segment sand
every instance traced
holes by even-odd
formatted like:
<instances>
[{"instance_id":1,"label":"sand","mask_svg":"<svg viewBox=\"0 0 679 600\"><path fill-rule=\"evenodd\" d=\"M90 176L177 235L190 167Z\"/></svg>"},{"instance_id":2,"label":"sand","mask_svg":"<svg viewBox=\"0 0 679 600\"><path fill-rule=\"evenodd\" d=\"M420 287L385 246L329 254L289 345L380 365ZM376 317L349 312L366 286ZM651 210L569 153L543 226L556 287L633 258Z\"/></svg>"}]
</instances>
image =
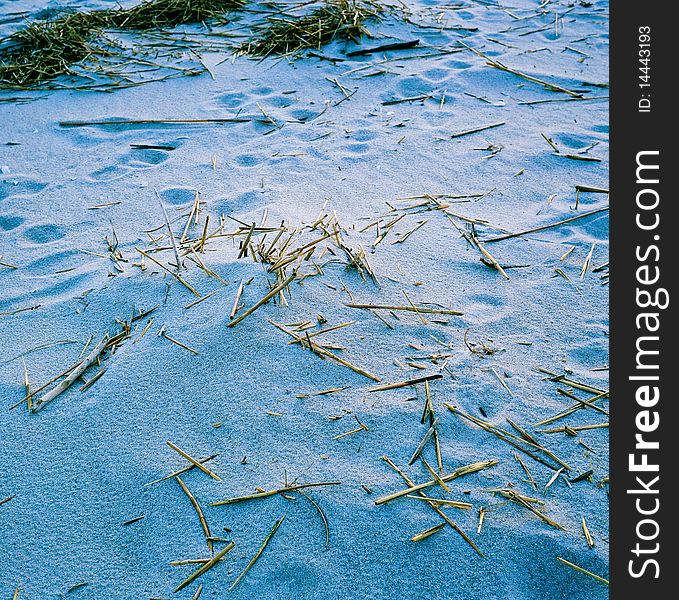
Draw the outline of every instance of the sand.
<instances>
[{"instance_id":1,"label":"sand","mask_svg":"<svg viewBox=\"0 0 679 600\"><path fill-rule=\"evenodd\" d=\"M362 47L419 38L419 48L347 58L356 45L336 42L319 51L338 62L314 58L255 60L208 52L202 57L212 73L104 93L76 91L0 92L0 261L0 294L0 499L15 496L0 506L0 596L27 598L191 598L202 582L202 598L419 598L426 599L607 598L608 587L556 561L559 556L606 578L608 569L608 429L546 434L544 428L605 423L609 417L588 408L543 428L532 425L574 404L557 387L587 399L593 395L546 379L539 367L606 390L608 304L605 270L591 270L608 262L608 217L605 211L560 226L483 246L504 268L508 281L460 234L472 218L479 241L545 225L608 206L608 194L583 192L576 201L575 185L608 188L607 2L522 1L452 3L408 0L412 24L392 17L368 26L375 37ZM149 261L141 271L139 252L162 234L163 214L154 191L158 190L178 237L198 191L203 205L192 235L200 236L206 214L216 229L221 214L243 221L295 227L335 211L352 249L364 248L379 285L347 265L342 252L313 255L324 273L290 284L287 307L269 302L233 328L227 327L239 283L245 280L241 313L264 296L273 277L250 257L238 258L238 239L210 239L201 258L227 285L187 260L181 275L207 299L186 310L198 297ZM319 312L328 326L357 321L315 340L345 348L333 351L390 383L439 373L430 386L445 473L475 461L497 459L496 466L425 491L428 496L472 503L473 509L443 508L484 553L483 559L450 526L417 543L409 538L442 520L425 502L405 497L377 507L374 500L404 487L404 481L380 458L386 454L417 483L432 479L422 464L406 465L428 427L421 423L425 385L369 393L376 382L288 342L292 339L269 323L316 322ZM148 332L135 343L150 318L134 322L133 335L104 363L106 373L82 393L80 382L32 415L24 405L8 410L25 395L22 357L34 389L76 362L91 335L91 347L134 312L157 306ZM571 478L592 468L592 478L569 485L561 476L546 490L554 471L522 454L536 482L534 490L508 444L448 411L445 402L510 431L506 417L521 425L572 467ZM189 464L165 444L169 440L194 457L220 454L208 464L220 482L195 469L181 477L201 505L213 535L236 543L221 563L176 595L172 592L197 566L171 566L169 561L210 556L197 514L177 481L146 484ZM329 520L329 542L317 509L299 492L224 506L209 503L295 482L341 481L307 491ZM448 210L409 211L373 249L377 230L360 231L396 207L415 204L423 194L443 194ZM240 115L254 119L244 123L59 127L60 121L116 119L208 119ZM463 312L462 317L380 312L391 328L369 311L344 306L349 302L406 305L411 301ZM488 66L459 40L512 68L598 100L569 101L569 95ZM546 503L537 508L565 529L559 530L487 490L509 487ZM231 593L227 592L280 516L286 517L257 562ZM1 2L1 14L40 10L43 2ZM120 243L118 265L106 253L113 229ZM580 524L584 515L596 545L589 549ZM455 138L453 134L501 122L502 126ZM169 249L152 255L167 265L174 257ZM162 330L197 354L156 335ZM582 266L594 243L590 267L581 279ZM134 149L133 144L167 146L175 149ZM333 439L358 427L355 415L368 429ZM595 157L599 162L568 159L567 154ZM481 507L488 507L480 534L477 529ZM432 442L423 454L436 467ZM20 25L8 18L4 34ZM227 216L224 231L239 227ZM427 220L400 244L398 239ZM315 272L309 261L299 271Z\"/></svg>"}]
</instances>

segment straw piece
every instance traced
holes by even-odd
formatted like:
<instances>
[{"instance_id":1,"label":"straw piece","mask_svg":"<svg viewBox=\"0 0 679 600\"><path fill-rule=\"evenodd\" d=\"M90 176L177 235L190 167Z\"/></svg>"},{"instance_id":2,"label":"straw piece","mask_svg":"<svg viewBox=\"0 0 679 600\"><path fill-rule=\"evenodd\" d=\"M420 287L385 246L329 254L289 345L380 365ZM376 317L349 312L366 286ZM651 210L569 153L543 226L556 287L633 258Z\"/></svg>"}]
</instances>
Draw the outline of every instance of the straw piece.
<instances>
[{"instance_id":1,"label":"straw piece","mask_svg":"<svg viewBox=\"0 0 679 600\"><path fill-rule=\"evenodd\" d=\"M425 376L418 378L412 379L396 383L388 384L383 385L368 389L367 392L374 392L390 390L414 385L425 382L439 379L443 378L443 374L435 374L431 375Z\"/></svg>"},{"instance_id":2,"label":"straw piece","mask_svg":"<svg viewBox=\"0 0 679 600\"><path fill-rule=\"evenodd\" d=\"M108 344L109 340L108 334L105 334L102 339L86 358L64 379L56 386L37 400L33 405L33 412L36 412L49 402L54 399L69 388L86 370L90 366L95 362L106 348Z\"/></svg>"},{"instance_id":3,"label":"straw piece","mask_svg":"<svg viewBox=\"0 0 679 600\"><path fill-rule=\"evenodd\" d=\"M265 296L254 305L243 313L238 317L230 321L227 325L227 327L233 327L266 303L277 294L282 291L298 276L294 273L270 290Z\"/></svg>"},{"instance_id":4,"label":"straw piece","mask_svg":"<svg viewBox=\"0 0 679 600\"><path fill-rule=\"evenodd\" d=\"M231 542L206 563L181 583L174 591L175 593L187 586L214 566L221 560L224 555L235 547L235 542Z\"/></svg>"},{"instance_id":5,"label":"straw piece","mask_svg":"<svg viewBox=\"0 0 679 600\"><path fill-rule=\"evenodd\" d=\"M138 248L135 248L138 252L174 277L176 279L185 287L200 299L203 296L198 292L179 275L168 268L150 255L146 252Z\"/></svg>"},{"instance_id":6,"label":"straw piece","mask_svg":"<svg viewBox=\"0 0 679 600\"><path fill-rule=\"evenodd\" d=\"M579 219L610 210L608 205L582 214L553 223L533 228L519 232L504 235L484 240L485 243L492 243L505 240L548 229L572 222Z\"/></svg>"},{"instance_id":7,"label":"straw piece","mask_svg":"<svg viewBox=\"0 0 679 600\"><path fill-rule=\"evenodd\" d=\"M444 522L438 524L411 537L411 541L416 542L421 541L427 538L441 530L447 524Z\"/></svg>"},{"instance_id":8,"label":"straw piece","mask_svg":"<svg viewBox=\"0 0 679 600\"><path fill-rule=\"evenodd\" d=\"M161 478L144 484L144 487L150 486L167 480L187 472L195 468L195 464L191 464L179 470ZM218 454L214 454L208 457L199 459L198 462L203 463L208 462L212 460L218 456Z\"/></svg>"},{"instance_id":9,"label":"straw piece","mask_svg":"<svg viewBox=\"0 0 679 600\"><path fill-rule=\"evenodd\" d=\"M487 461L480 461L461 467L450 473L439 478L446 483L459 477L489 468L498 464L498 460L489 460ZM381 505L396 499L438 484L438 480L435 479L421 484L413 485L410 487L388 495L378 499L373 503L376 505Z\"/></svg>"},{"instance_id":10,"label":"straw piece","mask_svg":"<svg viewBox=\"0 0 679 600\"><path fill-rule=\"evenodd\" d=\"M452 528L476 551L479 556L483 557L483 553L469 536L455 523L433 502L429 501L426 503ZM392 461L386 456L386 455L381 458L400 475L408 486L415 487L414 482ZM420 491L417 491L418 495L423 496L425 495Z\"/></svg>"},{"instance_id":11,"label":"straw piece","mask_svg":"<svg viewBox=\"0 0 679 600\"><path fill-rule=\"evenodd\" d=\"M230 587L228 589L229 592L233 590L236 586L250 569L261 555L280 526L285 518L285 515L284 515L278 519L271 530L267 535L256 553L248 563L245 568Z\"/></svg>"},{"instance_id":12,"label":"straw piece","mask_svg":"<svg viewBox=\"0 0 679 600\"><path fill-rule=\"evenodd\" d=\"M350 303L346 303L345 306L353 308L377 310L401 311L432 314L461 316L465 313L459 312L461 311L442 309L436 309L419 306L416 307L412 306L384 305L369 304L363 303Z\"/></svg>"},{"instance_id":13,"label":"straw piece","mask_svg":"<svg viewBox=\"0 0 679 600\"><path fill-rule=\"evenodd\" d=\"M328 358L348 368L361 375L374 381L379 382L380 380L378 377L367 371L334 354L323 347L313 342L308 338L303 338L290 331L283 326L269 319L269 323L270 323L280 330L301 342L302 346L305 346L320 356Z\"/></svg>"},{"instance_id":14,"label":"straw piece","mask_svg":"<svg viewBox=\"0 0 679 600\"><path fill-rule=\"evenodd\" d=\"M180 484L182 489L190 501L198 516L206 538L209 551L213 552L213 542L210 538L212 537L206 520L203 512L198 502L185 484L178 475L175 480Z\"/></svg>"},{"instance_id":15,"label":"straw piece","mask_svg":"<svg viewBox=\"0 0 679 600\"><path fill-rule=\"evenodd\" d=\"M560 557L556 557L558 561L576 570L585 574L606 585L609 585L609 581L575 564Z\"/></svg>"},{"instance_id":16,"label":"straw piece","mask_svg":"<svg viewBox=\"0 0 679 600\"><path fill-rule=\"evenodd\" d=\"M170 441L165 441L168 446L190 462L197 468L217 481L222 481L221 478L214 473L206 467L199 461L192 457L188 454L182 450Z\"/></svg>"},{"instance_id":17,"label":"straw piece","mask_svg":"<svg viewBox=\"0 0 679 600\"><path fill-rule=\"evenodd\" d=\"M270 497L275 495L308 488L313 487L336 485L340 485L342 483L338 481L330 481L328 482L319 482L304 484L286 486L278 489L268 491L260 492L254 494L237 497L215 502L209 504L209 506L219 506L231 504L244 501Z\"/></svg>"}]
</instances>

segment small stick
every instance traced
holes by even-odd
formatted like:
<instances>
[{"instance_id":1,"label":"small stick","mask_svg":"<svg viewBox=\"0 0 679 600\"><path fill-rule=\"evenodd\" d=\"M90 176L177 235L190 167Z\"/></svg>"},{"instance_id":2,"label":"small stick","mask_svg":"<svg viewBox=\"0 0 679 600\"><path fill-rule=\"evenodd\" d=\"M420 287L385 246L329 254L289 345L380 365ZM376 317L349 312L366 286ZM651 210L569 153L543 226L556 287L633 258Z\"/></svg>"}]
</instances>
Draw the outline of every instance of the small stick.
<instances>
[{"instance_id":1,"label":"small stick","mask_svg":"<svg viewBox=\"0 0 679 600\"><path fill-rule=\"evenodd\" d=\"M567 429L571 431L575 432L583 430L587 430L603 428L608 428L610 423L606 422L606 423L595 424L582 426L568 426L545 430L542 430L542 433L550 434L566 432Z\"/></svg>"},{"instance_id":2,"label":"small stick","mask_svg":"<svg viewBox=\"0 0 679 600\"><path fill-rule=\"evenodd\" d=\"M206 558L202 559L187 559L170 561L169 564L172 566L181 566L193 564L204 564L210 561L212 558ZM223 557L221 560L225 560Z\"/></svg>"},{"instance_id":3,"label":"small stick","mask_svg":"<svg viewBox=\"0 0 679 600\"><path fill-rule=\"evenodd\" d=\"M199 298L184 306L185 309L189 309L206 300L218 292L214 291L210 293L200 298Z\"/></svg>"},{"instance_id":4,"label":"small stick","mask_svg":"<svg viewBox=\"0 0 679 600\"><path fill-rule=\"evenodd\" d=\"M378 377L363 369L336 355L319 345L314 343L309 339L305 339L298 336L281 325L269 320L270 323L280 330L301 342L304 347L304 344L308 344L309 349L320 356L328 358L348 368L361 375L374 381L379 382L380 380Z\"/></svg>"},{"instance_id":5,"label":"small stick","mask_svg":"<svg viewBox=\"0 0 679 600\"><path fill-rule=\"evenodd\" d=\"M469 503L455 501L451 500L443 499L430 498L430 497L414 495L409 495L405 496L412 499L421 500L432 502L439 504L443 504L449 506L461 509L466 509L473 508L473 505Z\"/></svg>"},{"instance_id":6,"label":"small stick","mask_svg":"<svg viewBox=\"0 0 679 600\"><path fill-rule=\"evenodd\" d=\"M583 98L582 94L574 92L560 86L548 82L538 78L513 69L491 58L477 49L467 45L463 42L458 40L460 44L486 60L489 65L500 70L510 73L532 82L542 85L552 91L563 92L575 98Z\"/></svg>"},{"instance_id":7,"label":"small stick","mask_svg":"<svg viewBox=\"0 0 679 600\"><path fill-rule=\"evenodd\" d=\"M217 481L222 481L221 478L214 473L200 462L182 450L170 441L166 441L167 445L191 463L200 470L211 477Z\"/></svg>"},{"instance_id":8,"label":"small stick","mask_svg":"<svg viewBox=\"0 0 679 600\"><path fill-rule=\"evenodd\" d=\"M220 561L225 554L235 547L235 542L231 542L226 546L206 563L181 583L174 591L175 593L187 586L214 566Z\"/></svg>"},{"instance_id":9,"label":"small stick","mask_svg":"<svg viewBox=\"0 0 679 600\"><path fill-rule=\"evenodd\" d=\"M506 280L510 279L506 272L500 264L487 250L472 233L467 236L483 255L492 265Z\"/></svg>"},{"instance_id":10,"label":"small stick","mask_svg":"<svg viewBox=\"0 0 679 600\"><path fill-rule=\"evenodd\" d=\"M589 548L593 548L595 544L587 525L585 517L583 515L581 523L584 535Z\"/></svg>"},{"instance_id":11,"label":"small stick","mask_svg":"<svg viewBox=\"0 0 679 600\"><path fill-rule=\"evenodd\" d=\"M186 467L161 478L144 484L144 487L150 486L172 478L187 472L195 468L195 464L191 464ZM218 456L218 454L214 454L210 456L198 460L201 464L212 460Z\"/></svg>"},{"instance_id":12,"label":"small stick","mask_svg":"<svg viewBox=\"0 0 679 600\"><path fill-rule=\"evenodd\" d=\"M307 335L307 337L311 338L343 328L352 325L356 323L356 321L351 321L343 323L320 330ZM301 343L304 340L293 340L288 343L291 344Z\"/></svg>"},{"instance_id":13,"label":"small stick","mask_svg":"<svg viewBox=\"0 0 679 600\"><path fill-rule=\"evenodd\" d=\"M411 537L411 541L416 542L421 541L427 538L441 530L446 525L445 521L434 526Z\"/></svg>"},{"instance_id":14,"label":"small stick","mask_svg":"<svg viewBox=\"0 0 679 600\"><path fill-rule=\"evenodd\" d=\"M533 507L524 497L513 490L505 489L492 490L500 494L506 498L522 506L540 518L544 522L553 527L561 530L565 530L565 528L548 517Z\"/></svg>"},{"instance_id":15,"label":"small stick","mask_svg":"<svg viewBox=\"0 0 679 600\"><path fill-rule=\"evenodd\" d=\"M553 223L546 225L522 231L484 240L485 243L492 243L544 230L566 224L574 221L580 219L609 210L609 205L601 208L597 209L572 217Z\"/></svg>"},{"instance_id":16,"label":"small stick","mask_svg":"<svg viewBox=\"0 0 679 600\"><path fill-rule=\"evenodd\" d=\"M211 539L212 535L211 533L203 512L197 500L179 476L177 475L176 480L179 484L193 506L198 516L206 538L209 551L213 553L213 542Z\"/></svg>"},{"instance_id":17,"label":"small stick","mask_svg":"<svg viewBox=\"0 0 679 600\"><path fill-rule=\"evenodd\" d=\"M51 390L36 401L33 407L33 412L36 412L49 402L54 399L69 388L84 372L84 371L96 361L107 346L109 339L108 334L105 334L102 339L86 358L63 380Z\"/></svg>"},{"instance_id":18,"label":"small stick","mask_svg":"<svg viewBox=\"0 0 679 600\"><path fill-rule=\"evenodd\" d=\"M518 454L514 453L514 458L521 466L528 478L529 482L536 491L537 489L537 484L529 470L525 464L521 459Z\"/></svg>"},{"instance_id":19,"label":"small stick","mask_svg":"<svg viewBox=\"0 0 679 600\"><path fill-rule=\"evenodd\" d=\"M319 482L304 484L286 486L278 489L237 497L215 502L209 504L209 506L221 506L249 500L258 499L269 497L279 494L283 494L289 492L314 487L334 485L339 485L342 483L338 481L330 481L328 482Z\"/></svg>"},{"instance_id":20,"label":"small stick","mask_svg":"<svg viewBox=\"0 0 679 600\"><path fill-rule=\"evenodd\" d=\"M428 505L450 526L475 550L479 556L483 557L483 554L478 547L470 537L455 523L433 502L429 501ZM403 478L407 485L413 487L414 483L402 470L385 455L381 458L398 473ZM420 491L416 492L421 496L425 495Z\"/></svg>"},{"instance_id":21,"label":"small stick","mask_svg":"<svg viewBox=\"0 0 679 600\"><path fill-rule=\"evenodd\" d=\"M59 122L59 126L64 127L109 126L117 126L145 124L198 124L221 123L242 123L252 121L248 118L212 118L210 119L155 119L133 120L109 120L87 121L63 121Z\"/></svg>"},{"instance_id":22,"label":"small stick","mask_svg":"<svg viewBox=\"0 0 679 600\"><path fill-rule=\"evenodd\" d=\"M243 290L244 286L244 282L242 279L241 281L235 297L233 306L229 316L231 320L235 317Z\"/></svg>"},{"instance_id":23,"label":"small stick","mask_svg":"<svg viewBox=\"0 0 679 600\"><path fill-rule=\"evenodd\" d=\"M179 255L179 253L174 235L172 230L167 212L163 202L156 188L153 188L164 215L165 222L172 245L175 257L177 271L181 270L182 264Z\"/></svg>"},{"instance_id":24,"label":"small stick","mask_svg":"<svg viewBox=\"0 0 679 600\"><path fill-rule=\"evenodd\" d=\"M500 122L491 124L456 133L454 133L449 137L453 139L482 131L501 126L505 124L505 122Z\"/></svg>"},{"instance_id":25,"label":"small stick","mask_svg":"<svg viewBox=\"0 0 679 600\"><path fill-rule=\"evenodd\" d=\"M199 352L196 350L171 337L164 332L162 328L158 335L164 338L178 346L190 352L195 355L199 355Z\"/></svg>"},{"instance_id":26,"label":"small stick","mask_svg":"<svg viewBox=\"0 0 679 600\"><path fill-rule=\"evenodd\" d=\"M421 461L425 467L430 473L437 481L437 482L446 492L450 492L450 489L447 485L441 478L440 474L435 471L425 458L421 455L420 457Z\"/></svg>"},{"instance_id":27,"label":"small stick","mask_svg":"<svg viewBox=\"0 0 679 600\"><path fill-rule=\"evenodd\" d=\"M425 434L415 450L413 454L408 462L408 465L412 465L417 459L423 451L426 444L435 432L435 428L439 420L438 416L431 425Z\"/></svg>"},{"instance_id":28,"label":"small stick","mask_svg":"<svg viewBox=\"0 0 679 600\"><path fill-rule=\"evenodd\" d=\"M419 45L419 39L415 39L409 41L385 44L374 47L360 49L346 53L347 57L361 56L376 53L384 52L394 50L399 50L413 48Z\"/></svg>"},{"instance_id":29,"label":"small stick","mask_svg":"<svg viewBox=\"0 0 679 600\"><path fill-rule=\"evenodd\" d=\"M584 569L584 568L580 567L575 564L560 557L556 557L558 561L572 568L585 574L606 585L609 585L609 581L591 572Z\"/></svg>"},{"instance_id":30,"label":"small stick","mask_svg":"<svg viewBox=\"0 0 679 600\"><path fill-rule=\"evenodd\" d=\"M422 313L459 316L465 314L459 311L443 309L436 309L424 307L401 306L391 305L382 305L359 303L355 303L346 303L345 306L353 308L379 310L402 311Z\"/></svg>"},{"instance_id":31,"label":"small stick","mask_svg":"<svg viewBox=\"0 0 679 600\"><path fill-rule=\"evenodd\" d=\"M227 325L227 327L233 327L255 311L264 304L266 303L277 294L283 290L298 276L294 273L277 285L258 302L238 317L230 321Z\"/></svg>"},{"instance_id":32,"label":"small stick","mask_svg":"<svg viewBox=\"0 0 679 600\"><path fill-rule=\"evenodd\" d=\"M250 569L261 555L280 526L285 518L285 514L275 522L273 527L264 540L260 547L241 573L234 582L228 589L228 591L232 591Z\"/></svg>"},{"instance_id":33,"label":"small stick","mask_svg":"<svg viewBox=\"0 0 679 600\"><path fill-rule=\"evenodd\" d=\"M201 294L199 293L188 283L179 275L171 270L144 251L139 248L135 248L137 251L163 269L178 280L181 284L199 298L202 298Z\"/></svg>"},{"instance_id":34,"label":"small stick","mask_svg":"<svg viewBox=\"0 0 679 600\"><path fill-rule=\"evenodd\" d=\"M412 379L396 383L388 384L383 385L368 389L367 392L374 392L390 390L414 385L420 383L443 378L443 374L434 374L432 375L425 376L418 378Z\"/></svg>"},{"instance_id":35,"label":"small stick","mask_svg":"<svg viewBox=\"0 0 679 600\"><path fill-rule=\"evenodd\" d=\"M446 483L464 475L476 472L496 465L499 461L495 460L490 460L488 461L482 461L474 463L461 467L450 473L439 478ZM413 485L410 487L388 495L381 498L375 501L375 505L380 505L424 489L438 484L438 480L435 479L421 484Z\"/></svg>"},{"instance_id":36,"label":"small stick","mask_svg":"<svg viewBox=\"0 0 679 600\"><path fill-rule=\"evenodd\" d=\"M336 436L332 439L338 440L350 435L363 431L369 431L368 427L359 421L355 415L354 417L360 426L355 429Z\"/></svg>"}]
</instances>

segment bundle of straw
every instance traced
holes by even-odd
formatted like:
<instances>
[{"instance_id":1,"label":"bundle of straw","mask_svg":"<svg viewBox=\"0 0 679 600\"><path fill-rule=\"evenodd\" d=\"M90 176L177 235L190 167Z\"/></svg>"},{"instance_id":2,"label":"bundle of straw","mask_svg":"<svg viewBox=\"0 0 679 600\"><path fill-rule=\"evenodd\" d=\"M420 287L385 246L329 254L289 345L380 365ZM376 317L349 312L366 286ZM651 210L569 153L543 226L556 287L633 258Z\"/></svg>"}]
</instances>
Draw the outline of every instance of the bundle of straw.
<instances>
[{"instance_id":1,"label":"bundle of straw","mask_svg":"<svg viewBox=\"0 0 679 600\"><path fill-rule=\"evenodd\" d=\"M303 49L314 48L318 49L323 45L337 38L356 41L363 35L369 35L363 23L370 19L379 19L381 10L376 4L360 2L353 0L328 0L323 5L304 16L292 19L271 18L268 28L257 38L242 45L239 49L239 53L260 56L266 56L272 54L288 54L298 52Z\"/></svg>"},{"instance_id":2,"label":"bundle of straw","mask_svg":"<svg viewBox=\"0 0 679 600\"><path fill-rule=\"evenodd\" d=\"M216 18L229 11L241 8L246 0L148 0L129 9L108 9L86 12L69 12L52 20L31 23L0 42L0 81L14 87L33 87L60 75L71 73L71 65L82 63L92 56L105 56L115 52L111 42L101 43L104 30L142 31L159 28L171 28L182 24L197 23Z\"/></svg>"}]
</instances>

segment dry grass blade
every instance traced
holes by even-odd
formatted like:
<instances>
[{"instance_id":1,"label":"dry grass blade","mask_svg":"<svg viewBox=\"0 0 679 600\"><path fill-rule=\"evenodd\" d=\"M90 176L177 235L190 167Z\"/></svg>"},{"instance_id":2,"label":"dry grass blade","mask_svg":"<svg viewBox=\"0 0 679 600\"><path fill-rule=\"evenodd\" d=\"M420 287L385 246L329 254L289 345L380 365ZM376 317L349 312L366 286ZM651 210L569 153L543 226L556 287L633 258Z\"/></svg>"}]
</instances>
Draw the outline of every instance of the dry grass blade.
<instances>
[{"instance_id":1,"label":"dry grass blade","mask_svg":"<svg viewBox=\"0 0 679 600\"><path fill-rule=\"evenodd\" d=\"M194 466L212 478L217 481L222 481L221 478L214 473L209 469L205 467L203 463L197 460L182 450L170 441L166 441L167 445L187 460Z\"/></svg>"},{"instance_id":2,"label":"dry grass blade","mask_svg":"<svg viewBox=\"0 0 679 600\"><path fill-rule=\"evenodd\" d=\"M187 282L181 276L174 272L158 261L146 252L138 248L134 248L147 259L148 259L160 267L176 279L185 287L200 299L204 297L198 292Z\"/></svg>"},{"instance_id":3,"label":"dry grass blade","mask_svg":"<svg viewBox=\"0 0 679 600\"><path fill-rule=\"evenodd\" d=\"M179 585L174 591L175 593L187 586L214 566L219 562L225 554L235 547L235 542L231 542L226 546L206 563L202 566Z\"/></svg>"},{"instance_id":4,"label":"dry grass blade","mask_svg":"<svg viewBox=\"0 0 679 600\"><path fill-rule=\"evenodd\" d=\"M176 480L188 498L195 510L198 516L206 538L209 551L212 552L213 548L212 534L211 533L203 512L198 502L185 484L178 475Z\"/></svg>"},{"instance_id":5,"label":"dry grass blade","mask_svg":"<svg viewBox=\"0 0 679 600\"><path fill-rule=\"evenodd\" d=\"M483 557L483 553L469 536L454 522L443 512L435 502L427 501L427 504L452 528L472 547L479 556ZM413 481L394 463L386 455L381 458L393 469L397 472L411 489L417 488ZM424 496L424 494L419 490L416 491L419 496Z\"/></svg>"},{"instance_id":6,"label":"dry grass blade","mask_svg":"<svg viewBox=\"0 0 679 600\"><path fill-rule=\"evenodd\" d=\"M285 518L285 515L284 515L278 519L271 530L267 535L258 550L246 566L245 568L229 588L229 592L233 590L246 574L258 559L264 551L272 538L275 534Z\"/></svg>"},{"instance_id":7,"label":"dry grass blade","mask_svg":"<svg viewBox=\"0 0 679 600\"><path fill-rule=\"evenodd\" d=\"M582 517L582 521L581 522L584 536L589 547L589 548L593 548L595 544L588 527L586 521L585 517Z\"/></svg>"},{"instance_id":8,"label":"dry grass blade","mask_svg":"<svg viewBox=\"0 0 679 600\"><path fill-rule=\"evenodd\" d=\"M519 444L524 444L530 447L541 451L564 468L570 471L572 468L543 446L539 444L535 444L521 437L513 435L509 432L466 413L457 407L444 403L444 405L452 412L457 414L480 427L484 430L494 435L535 460L555 471L559 469L531 451Z\"/></svg>"},{"instance_id":9,"label":"dry grass blade","mask_svg":"<svg viewBox=\"0 0 679 600\"><path fill-rule=\"evenodd\" d=\"M583 98L582 94L575 92L533 76L516 70L509 67L498 61L493 59L475 48L470 46L459 40L457 42L466 48L486 60L488 65L502 71L508 72L527 80L542 85L551 91L562 92L576 98Z\"/></svg>"},{"instance_id":10,"label":"dry grass blade","mask_svg":"<svg viewBox=\"0 0 679 600\"><path fill-rule=\"evenodd\" d=\"M522 495L511 489L497 489L492 491L501 495L511 501L525 508L540 518L545 523L557 529L565 530L565 528L542 513L532 506L530 502L525 499Z\"/></svg>"},{"instance_id":11,"label":"dry grass blade","mask_svg":"<svg viewBox=\"0 0 679 600\"><path fill-rule=\"evenodd\" d=\"M33 405L33 412L37 412L46 404L55 398L69 388L87 369L91 365L95 362L108 346L109 338L107 333L86 358L74 369L68 375L68 376L52 389L41 397L37 399Z\"/></svg>"},{"instance_id":12,"label":"dry grass blade","mask_svg":"<svg viewBox=\"0 0 679 600\"><path fill-rule=\"evenodd\" d=\"M275 495L282 494L293 491L300 490L312 487L317 487L335 485L339 485L342 483L338 481L332 481L328 482L316 482L312 483L286 486L281 488L264 492L259 492L254 494L237 497L211 503L209 506L221 506L245 501L270 497Z\"/></svg>"},{"instance_id":13,"label":"dry grass blade","mask_svg":"<svg viewBox=\"0 0 679 600\"><path fill-rule=\"evenodd\" d=\"M144 484L144 487L150 486L170 479L177 476L187 472L195 468L195 464L191 464L181 469L170 474L150 482ZM218 454L214 454L205 458L198 459L198 462L202 464L208 462L212 460L218 456Z\"/></svg>"},{"instance_id":14,"label":"dry grass blade","mask_svg":"<svg viewBox=\"0 0 679 600\"><path fill-rule=\"evenodd\" d=\"M334 361L365 377L377 382L381 381L378 377L367 371L334 354L321 346L315 343L309 338L304 338L297 335L281 325L269 320L270 323L280 330L299 341L302 346L308 348L316 354Z\"/></svg>"},{"instance_id":15,"label":"dry grass blade","mask_svg":"<svg viewBox=\"0 0 679 600\"><path fill-rule=\"evenodd\" d=\"M603 212L608 211L610 207L606 206L601 208L600 208L553 223L529 229L519 232L508 234L485 240L483 241L486 243L492 243L541 231L563 225L574 221L580 219Z\"/></svg>"},{"instance_id":16,"label":"dry grass blade","mask_svg":"<svg viewBox=\"0 0 679 600\"><path fill-rule=\"evenodd\" d=\"M280 292L282 292L298 275L294 273L273 288L259 301L254 305L239 316L230 321L227 325L227 327L233 327L255 311L260 307L265 304Z\"/></svg>"},{"instance_id":17,"label":"dry grass blade","mask_svg":"<svg viewBox=\"0 0 679 600\"><path fill-rule=\"evenodd\" d=\"M379 304L355 303L351 303L346 303L345 306L353 308L377 310L403 311L410 312L445 315L449 315L460 316L464 314L460 311L444 309L438 309L419 306L377 305Z\"/></svg>"},{"instance_id":18,"label":"dry grass blade","mask_svg":"<svg viewBox=\"0 0 679 600\"><path fill-rule=\"evenodd\" d=\"M421 541L427 538L436 533L445 527L446 523L442 522L434 526L411 537L411 541L416 542Z\"/></svg>"},{"instance_id":19,"label":"dry grass blade","mask_svg":"<svg viewBox=\"0 0 679 600\"><path fill-rule=\"evenodd\" d=\"M598 581L605 584L605 585L609 585L609 581L604 578L597 575L575 564L560 557L557 557L557 560L566 565L593 578Z\"/></svg>"},{"instance_id":20,"label":"dry grass blade","mask_svg":"<svg viewBox=\"0 0 679 600\"><path fill-rule=\"evenodd\" d=\"M375 392L382 391L391 390L414 385L421 383L439 379L443 378L443 374L432 374L434 375L424 376L419 378L411 379L397 383L387 384L375 387L369 389L368 392Z\"/></svg>"},{"instance_id":21,"label":"dry grass blade","mask_svg":"<svg viewBox=\"0 0 679 600\"><path fill-rule=\"evenodd\" d=\"M477 462L461 467L450 473L439 478L446 483L462 476L476 472L494 466L498 463L497 459ZM421 484L413 485L408 488L393 493L383 497L375 501L375 505L381 505L396 499L438 484L438 480L434 479Z\"/></svg>"}]
</instances>

